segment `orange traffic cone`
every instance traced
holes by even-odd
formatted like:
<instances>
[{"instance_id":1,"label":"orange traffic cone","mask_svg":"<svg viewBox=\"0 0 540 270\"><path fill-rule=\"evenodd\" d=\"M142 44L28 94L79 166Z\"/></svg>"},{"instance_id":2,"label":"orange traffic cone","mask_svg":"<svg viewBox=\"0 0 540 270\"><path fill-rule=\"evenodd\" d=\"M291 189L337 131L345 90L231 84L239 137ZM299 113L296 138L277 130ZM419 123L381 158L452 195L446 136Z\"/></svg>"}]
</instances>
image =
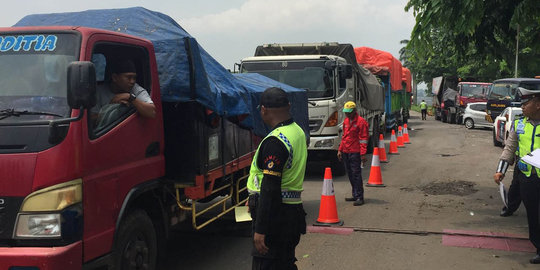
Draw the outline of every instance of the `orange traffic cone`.
<instances>
[{"instance_id":1,"label":"orange traffic cone","mask_svg":"<svg viewBox=\"0 0 540 270\"><path fill-rule=\"evenodd\" d=\"M393 154L398 155L398 148L396 139L395 130L393 129L392 128L391 137L390 145L389 150L389 154Z\"/></svg>"},{"instance_id":2,"label":"orange traffic cone","mask_svg":"<svg viewBox=\"0 0 540 270\"><path fill-rule=\"evenodd\" d=\"M383 134L380 134L379 139L379 146L380 162L384 163L388 163L388 160L386 156L386 151L385 147Z\"/></svg>"},{"instance_id":3,"label":"orange traffic cone","mask_svg":"<svg viewBox=\"0 0 540 270\"><path fill-rule=\"evenodd\" d=\"M382 181L382 177L381 173L379 155L379 148L375 148L373 154L373 155L370 174L368 184L367 182L366 186L371 187L385 187L385 186Z\"/></svg>"},{"instance_id":4,"label":"orange traffic cone","mask_svg":"<svg viewBox=\"0 0 540 270\"><path fill-rule=\"evenodd\" d=\"M397 142L397 146L400 148L406 147L405 146L403 141L402 128L400 125L398 128Z\"/></svg>"},{"instance_id":5,"label":"orange traffic cone","mask_svg":"<svg viewBox=\"0 0 540 270\"><path fill-rule=\"evenodd\" d=\"M334 192L333 182L332 177L331 168L327 167L325 170L321 199L320 203L319 216L315 225L343 225L343 221L339 220L337 212L336 202Z\"/></svg>"},{"instance_id":6,"label":"orange traffic cone","mask_svg":"<svg viewBox=\"0 0 540 270\"><path fill-rule=\"evenodd\" d=\"M409 137L408 131L407 124L404 124L403 135L403 140L405 144L409 144L411 143Z\"/></svg>"}]
</instances>

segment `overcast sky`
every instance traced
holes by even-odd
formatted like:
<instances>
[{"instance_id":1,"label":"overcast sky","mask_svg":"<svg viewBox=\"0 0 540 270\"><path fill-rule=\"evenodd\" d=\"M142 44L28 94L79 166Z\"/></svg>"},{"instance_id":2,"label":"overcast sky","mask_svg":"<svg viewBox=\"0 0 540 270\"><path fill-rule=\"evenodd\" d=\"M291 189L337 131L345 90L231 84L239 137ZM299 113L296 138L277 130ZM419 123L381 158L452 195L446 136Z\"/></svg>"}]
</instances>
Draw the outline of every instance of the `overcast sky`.
<instances>
[{"instance_id":1,"label":"overcast sky","mask_svg":"<svg viewBox=\"0 0 540 270\"><path fill-rule=\"evenodd\" d=\"M194 37L212 56L226 68L230 69L244 57L252 56L257 45L268 43L334 42L351 43L354 47L367 46L392 53L395 57L399 58L400 40L409 39L415 21L411 12L407 13L403 10L408 0L188 0L149 0L145 1L125 0L90 1L68 0L22 0L3 3L0 13L0 26L11 26L27 14L79 11L91 9L118 8L140 6L169 15Z\"/></svg>"}]
</instances>

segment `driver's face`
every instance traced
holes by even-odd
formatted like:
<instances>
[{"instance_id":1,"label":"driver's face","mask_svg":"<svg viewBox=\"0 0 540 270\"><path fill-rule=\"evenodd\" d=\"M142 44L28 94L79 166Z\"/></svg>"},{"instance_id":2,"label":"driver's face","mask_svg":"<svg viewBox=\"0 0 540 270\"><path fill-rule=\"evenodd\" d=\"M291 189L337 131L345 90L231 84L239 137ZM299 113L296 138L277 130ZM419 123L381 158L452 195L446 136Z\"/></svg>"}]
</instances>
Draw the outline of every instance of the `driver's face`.
<instances>
[{"instance_id":1,"label":"driver's face","mask_svg":"<svg viewBox=\"0 0 540 270\"><path fill-rule=\"evenodd\" d=\"M131 90L134 86L135 85L137 76L136 73L130 72L125 72L127 73L112 74L112 78L113 82L116 86L120 92L130 92Z\"/></svg>"}]
</instances>

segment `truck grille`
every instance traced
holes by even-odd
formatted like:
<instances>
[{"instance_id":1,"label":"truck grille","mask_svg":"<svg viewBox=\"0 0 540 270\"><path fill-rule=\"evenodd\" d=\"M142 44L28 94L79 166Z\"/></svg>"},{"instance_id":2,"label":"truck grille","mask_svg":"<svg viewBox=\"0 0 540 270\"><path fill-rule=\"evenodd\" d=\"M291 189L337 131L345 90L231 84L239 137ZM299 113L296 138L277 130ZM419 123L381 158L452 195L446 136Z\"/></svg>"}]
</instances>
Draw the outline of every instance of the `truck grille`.
<instances>
[{"instance_id":1,"label":"truck grille","mask_svg":"<svg viewBox=\"0 0 540 270\"><path fill-rule=\"evenodd\" d=\"M0 246L6 246L8 242L12 237L14 225L18 212L22 203L23 199L22 197L0 197Z\"/></svg>"},{"instance_id":2,"label":"truck grille","mask_svg":"<svg viewBox=\"0 0 540 270\"><path fill-rule=\"evenodd\" d=\"M309 125L310 133L316 132L321 128L323 121L323 120L318 119L320 120L309 120Z\"/></svg>"}]
</instances>

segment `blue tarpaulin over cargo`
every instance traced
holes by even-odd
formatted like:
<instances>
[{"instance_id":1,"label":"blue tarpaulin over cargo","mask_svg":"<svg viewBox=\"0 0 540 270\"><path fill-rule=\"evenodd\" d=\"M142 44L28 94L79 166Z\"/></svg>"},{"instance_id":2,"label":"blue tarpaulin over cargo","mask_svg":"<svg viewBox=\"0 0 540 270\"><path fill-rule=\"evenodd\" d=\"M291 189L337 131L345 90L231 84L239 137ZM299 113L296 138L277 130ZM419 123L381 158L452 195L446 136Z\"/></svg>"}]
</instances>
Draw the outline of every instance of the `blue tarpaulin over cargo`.
<instances>
[{"instance_id":1,"label":"blue tarpaulin over cargo","mask_svg":"<svg viewBox=\"0 0 540 270\"><path fill-rule=\"evenodd\" d=\"M189 54L186 45L190 46L194 69L196 90L195 99L203 105L221 115L233 116L251 113L248 108L252 107L244 94L241 86L235 78L200 46L194 38L169 16L140 7L135 8L96 10L91 10L79 12L29 15L17 22L15 26L80 26L89 27L124 33L148 39L153 43L157 62L161 89L162 100L166 102L178 102L187 101L191 99Z\"/></svg>"},{"instance_id":2,"label":"blue tarpaulin over cargo","mask_svg":"<svg viewBox=\"0 0 540 270\"><path fill-rule=\"evenodd\" d=\"M308 140L309 138L308 107L307 98L307 92L303 89L299 89L277 81L256 73L244 73L240 74L233 74L244 85L251 100L252 111L256 111L259 103L262 92L269 87L278 87L284 90L288 93L288 97L291 104L291 113L294 119L304 130ZM264 136L270 131L263 123L260 114L254 113L248 117L245 121L253 123L255 135Z\"/></svg>"}]
</instances>

